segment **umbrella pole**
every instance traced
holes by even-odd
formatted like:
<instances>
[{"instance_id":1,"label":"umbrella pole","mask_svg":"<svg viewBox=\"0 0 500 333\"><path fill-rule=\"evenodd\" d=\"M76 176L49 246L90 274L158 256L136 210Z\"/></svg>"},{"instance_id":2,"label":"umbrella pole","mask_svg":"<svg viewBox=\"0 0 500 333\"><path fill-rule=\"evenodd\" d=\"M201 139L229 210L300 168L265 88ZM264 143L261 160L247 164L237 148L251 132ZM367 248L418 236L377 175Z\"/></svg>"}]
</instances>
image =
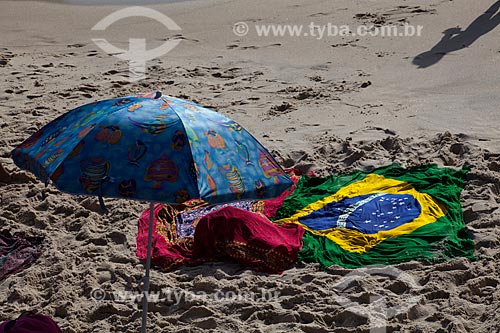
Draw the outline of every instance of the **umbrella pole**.
<instances>
[{"instance_id":1,"label":"umbrella pole","mask_svg":"<svg viewBox=\"0 0 500 333\"><path fill-rule=\"evenodd\" d=\"M141 333L146 333L146 329L148 308L149 279L150 275L151 258L152 238L153 231L154 211L154 204L152 201L150 204L150 209L148 235L147 257L146 262L146 271L144 279L143 298L142 316L142 320Z\"/></svg>"}]
</instances>

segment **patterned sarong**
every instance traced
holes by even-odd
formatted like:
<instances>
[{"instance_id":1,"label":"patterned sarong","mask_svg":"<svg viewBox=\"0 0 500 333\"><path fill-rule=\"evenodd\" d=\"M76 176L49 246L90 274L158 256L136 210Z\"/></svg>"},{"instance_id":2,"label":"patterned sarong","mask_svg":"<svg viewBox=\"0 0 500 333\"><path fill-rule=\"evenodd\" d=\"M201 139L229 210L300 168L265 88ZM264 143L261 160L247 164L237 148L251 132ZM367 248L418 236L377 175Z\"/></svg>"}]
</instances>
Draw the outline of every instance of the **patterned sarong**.
<instances>
[{"instance_id":1,"label":"patterned sarong","mask_svg":"<svg viewBox=\"0 0 500 333\"><path fill-rule=\"evenodd\" d=\"M23 235L15 235L13 236L8 233L2 233L0 236L0 281L6 279L9 275L17 273L30 266L40 255L42 251L41 249L42 237L27 237Z\"/></svg>"}]
</instances>

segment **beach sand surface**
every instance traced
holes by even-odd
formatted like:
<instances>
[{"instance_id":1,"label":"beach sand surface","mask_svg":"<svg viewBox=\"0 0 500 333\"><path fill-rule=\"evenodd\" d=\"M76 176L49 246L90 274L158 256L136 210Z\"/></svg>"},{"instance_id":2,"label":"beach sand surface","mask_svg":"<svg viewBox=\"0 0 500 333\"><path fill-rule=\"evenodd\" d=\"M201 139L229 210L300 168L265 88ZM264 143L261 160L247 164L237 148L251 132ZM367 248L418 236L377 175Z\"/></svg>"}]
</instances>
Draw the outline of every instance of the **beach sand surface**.
<instances>
[{"instance_id":1,"label":"beach sand surface","mask_svg":"<svg viewBox=\"0 0 500 333\"><path fill-rule=\"evenodd\" d=\"M122 6L83 6L48 2L0 1L0 162L8 171L24 175L10 160L10 151L43 125L75 107L101 99L159 90L165 94L188 99L217 110L239 122L270 150L284 167L293 167L323 175L377 167L395 163L408 166L430 163L457 168L471 166L461 200L467 229L474 238L477 260L458 258L439 264L411 262L388 267L408 274L421 288L416 290L407 284L373 275L360 280L349 296L366 307L371 295L384 297L390 305L405 303L406 297L419 296L419 302L387 320L386 332L498 332L500 328L500 250L500 100L498 2L482 0L335 1L277 0L273 1L213 0L147 5L173 19L182 30L169 30L159 23L144 17L127 18L102 31L91 30L96 23ZM37 310L53 317L65 332L138 332L140 325L140 302L110 300L112 292L139 291L145 267L135 257L136 222L147 203L108 199L109 215L100 215L97 198L67 195L28 176L1 185L0 231L21 232L46 237L45 250L35 265L0 282L0 320L11 319L26 310ZM322 270L318 265L298 263L280 275L260 274L229 263L215 263L192 267L184 267L169 273L152 271L152 292L188 293L177 302L173 297L150 304L149 332L369 332L375 324L356 310L336 302L335 284L353 271L335 266ZM308 29L310 24L325 26L396 25L403 28L405 23L422 27L420 37L342 36L305 36L258 36L255 27L260 24L296 24ZM180 40L179 45L164 56L148 61L147 79L130 83L128 62L106 53L93 43L91 38L104 38L119 48L128 49L129 38L146 38L151 49L170 39ZM229 300L216 299L220 290L256 296ZM244 21L250 29L245 36L236 36L232 25ZM96 289L106 290L108 300L96 301L91 292ZM191 297L204 292L208 297Z\"/></svg>"}]
</instances>

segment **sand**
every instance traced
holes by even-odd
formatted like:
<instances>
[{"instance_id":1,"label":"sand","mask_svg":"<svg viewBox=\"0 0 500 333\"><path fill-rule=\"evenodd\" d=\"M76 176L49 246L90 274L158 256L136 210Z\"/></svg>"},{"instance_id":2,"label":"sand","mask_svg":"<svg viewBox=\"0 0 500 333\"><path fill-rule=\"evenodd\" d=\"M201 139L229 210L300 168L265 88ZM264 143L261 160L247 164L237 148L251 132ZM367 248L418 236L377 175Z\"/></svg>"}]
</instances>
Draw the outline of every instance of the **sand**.
<instances>
[{"instance_id":1,"label":"sand","mask_svg":"<svg viewBox=\"0 0 500 333\"><path fill-rule=\"evenodd\" d=\"M159 23L143 18L130 18L102 32L90 30L99 20L120 7L106 6L82 6L30 1L2 1L0 5L0 163L16 176L1 185L0 229L46 236L45 251L33 266L0 282L0 320L10 319L31 308L53 317L65 332L138 332L141 311L137 303L113 301L111 292L138 291L144 268L135 256L136 222L147 203L119 200L106 200L111 214L101 216L96 198L68 195L40 183L14 166L8 154L13 148L46 123L74 107L100 99L156 90L174 96L189 99L228 115L253 133L277 158L283 166L315 171L320 175L381 166L396 162L404 166L432 163L452 167L471 166L462 198L466 227L475 240L477 260L456 259L440 264L408 263L387 267L388 271L408 274L414 284L368 274L345 294L365 307L371 296L383 297L390 306L409 303L410 307L387 319L386 332L498 332L500 328L500 250L500 128L500 81L497 71L500 58L498 19L481 16L494 1L390 1L273 1L213 0L182 2L149 6L171 17L183 30L167 31ZM163 300L151 303L148 332L368 332L376 325L357 308L339 303L337 286L354 271L336 267L321 269L318 265L298 263L281 275L267 275L245 270L235 264L217 263L175 270L170 273L152 271L152 291L162 293ZM410 24L423 26L421 37L258 37L254 30L241 38L233 33L233 24L242 21L249 24L347 24L354 27L363 24ZM90 40L101 37L125 49L129 38L147 37L151 49L170 37L181 41L178 46L166 55L148 62L147 80L128 82L128 63L105 53ZM443 31L459 26L466 31L459 39L443 42ZM218 298L220 291L238 292L253 296L227 300ZM92 290L106 290L106 300L96 301ZM178 301L168 295L187 293ZM204 292L208 297L193 297Z\"/></svg>"}]
</instances>

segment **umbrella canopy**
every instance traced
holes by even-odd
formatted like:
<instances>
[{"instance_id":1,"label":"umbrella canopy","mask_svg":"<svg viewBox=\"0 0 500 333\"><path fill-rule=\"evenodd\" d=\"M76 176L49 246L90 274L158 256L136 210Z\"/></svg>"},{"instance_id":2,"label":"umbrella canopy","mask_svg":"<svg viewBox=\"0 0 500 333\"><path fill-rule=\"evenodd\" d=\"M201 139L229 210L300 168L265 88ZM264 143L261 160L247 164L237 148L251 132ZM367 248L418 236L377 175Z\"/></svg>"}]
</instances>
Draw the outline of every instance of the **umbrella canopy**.
<instances>
[{"instance_id":1,"label":"umbrella canopy","mask_svg":"<svg viewBox=\"0 0 500 333\"><path fill-rule=\"evenodd\" d=\"M102 101L81 106L57 118L27 139L12 152L14 162L21 168L31 171L44 182L52 181L56 187L65 192L106 197L127 198L159 202L180 203L193 198L201 198L210 203L220 203L248 199L259 199L276 197L293 183L270 154L251 134L234 121L218 113L186 100L165 96L158 92Z\"/></svg>"},{"instance_id":2,"label":"umbrella canopy","mask_svg":"<svg viewBox=\"0 0 500 333\"><path fill-rule=\"evenodd\" d=\"M51 180L59 190L75 194L97 195L103 209L103 197L127 198L150 201L150 218L143 302L142 333L146 332L154 202L180 203L195 198L200 198L210 203L221 203L239 200L272 198L278 196L293 183L264 147L250 134L234 121L218 113L190 102L161 94L158 92L102 101L81 106L52 121L13 150L12 155L14 161L19 167L30 171L47 184Z\"/></svg>"}]
</instances>

